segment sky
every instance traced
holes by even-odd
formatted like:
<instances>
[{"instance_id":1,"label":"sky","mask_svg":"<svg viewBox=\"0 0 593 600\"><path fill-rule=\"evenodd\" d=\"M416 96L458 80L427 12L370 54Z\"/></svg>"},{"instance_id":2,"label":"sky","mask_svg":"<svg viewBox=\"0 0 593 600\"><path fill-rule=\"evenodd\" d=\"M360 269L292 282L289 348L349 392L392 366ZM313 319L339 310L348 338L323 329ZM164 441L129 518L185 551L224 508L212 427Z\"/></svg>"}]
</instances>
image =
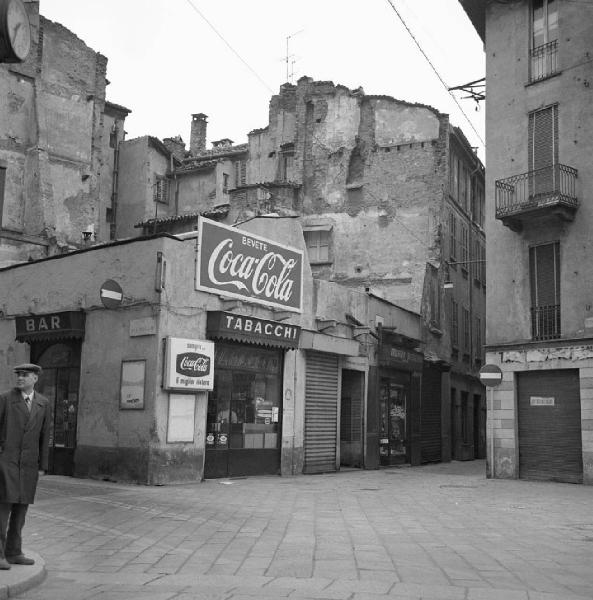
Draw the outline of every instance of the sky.
<instances>
[{"instance_id":1,"label":"sky","mask_svg":"<svg viewBox=\"0 0 593 600\"><path fill-rule=\"evenodd\" d=\"M246 143L249 131L267 126L270 97L287 81L296 83L302 75L356 89L361 85L366 94L386 95L405 101L427 104L450 116L452 123L461 128L484 161L484 102L478 104L461 92L452 92L461 109L446 89L485 77L483 45L457 0L73 0L40 0L40 14L67 27L89 46L107 57L108 100L132 110L126 121L127 139L148 135L164 138L180 135L189 147L191 113L208 114L208 148L213 140L231 138L235 144ZM400 20L395 7L427 56L427 61Z\"/></svg>"}]
</instances>

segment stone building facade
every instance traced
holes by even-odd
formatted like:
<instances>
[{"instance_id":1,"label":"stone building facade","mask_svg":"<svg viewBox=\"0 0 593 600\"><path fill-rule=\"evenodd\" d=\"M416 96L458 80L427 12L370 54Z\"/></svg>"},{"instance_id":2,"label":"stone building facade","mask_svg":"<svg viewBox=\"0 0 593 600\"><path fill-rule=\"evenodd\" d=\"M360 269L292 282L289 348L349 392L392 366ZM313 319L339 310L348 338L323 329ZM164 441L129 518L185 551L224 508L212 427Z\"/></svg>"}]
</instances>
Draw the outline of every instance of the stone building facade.
<instances>
[{"instance_id":1,"label":"stone building facade","mask_svg":"<svg viewBox=\"0 0 593 600\"><path fill-rule=\"evenodd\" d=\"M486 142L488 155L486 228L488 240L488 294L486 361L502 368L502 383L494 389L489 410L488 443L489 476L593 483L593 303L593 275L591 266L593 214L589 196L593 189L591 160L593 142L588 134L593 118L591 83L593 71L588 54L593 31L593 6L552 0L520 0L510 3L461 0L486 48Z\"/></svg>"},{"instance_id":2,"label":"stone building facade","mask_svg":"<svg viewBox=\"0 0 593 600\"><path fill-rule=\"evenodd\" d=\"M0 64L0 215L0 265L47 256L78 248L92 242L109 240L112 235L111 226L114 214L117 142L124 137L123 123L130 110L106 100L106 58L90 48L71 31L39 15L39 2L26 2L31 28L32 48L24 63Z\"/></svg>"},{"instance_id":3,"label":"stone building facade","mask_svg":"<svg viewBox=\"0 0 593 600\"><path fill-rule=\"evenodd\" d=\"M379 370L398 377L398 390L409 395L415 417L419 418L421 355L412 348L420 346L420 316L367 293L358 293L341 285L311 278L300 222L289 217L255 218L237 228L222 227L208 220L209 230L178 236L159 234L100 244L66 254L0 268L0 288L19 291L7 298L0 319L0 387L5 390L13 381L12 366L33 360L44 367L37 387L49 398L53 416L50 440L50 473L156 485L198 482L204 478L266 474L287 476L336 470L343 466L374 469L381 461L377 435L368 435L365 425L370 419L377 428L373 388ZM220 230L244 248L264 247L302 257L290 275L298 291L290 311L248 292L239 299L228 292L229 288L207 289L202 260L211 264L213 253L207 249L212 230ZM209 388L184 387L198 360L213 379ZM383 343L384 356L378 355L378 326L400 337ZM169 351L182 342L185 348L170 360Z\"/></svg>"},{"instance_id":4,"label":"stone building facade","mask_svg":"<svg viewBox=\"0 0 593 600\"><path fill-rule=\"evenodd\" d=\"M448 116L428 106L406 102L304 77L295 85L285 83L270 101L268 126L249 132L247 145L233 145L228 139L215 142L211 150L205 149L207 116L199 112L192 116L191 147L179 165L172 159L167 173L168 196L159 204L148 201L143 216L117 224L121 229L142 228L143 233L195 229L199 215L215 210L226 223L236 223L268 212L301 219L313 276L381 297L404 308L422 315L424 352L423 420L417 425L425 447L412 461L467 459L484 456L485 430L484 392L477 376L482 363L485 320L484 230L484 168L460 129L451 125ZM170 138L164 142L171 151L179 149L179 139ZM121 144L132 146L134 139Z\"/></svg>"}]
</instances>

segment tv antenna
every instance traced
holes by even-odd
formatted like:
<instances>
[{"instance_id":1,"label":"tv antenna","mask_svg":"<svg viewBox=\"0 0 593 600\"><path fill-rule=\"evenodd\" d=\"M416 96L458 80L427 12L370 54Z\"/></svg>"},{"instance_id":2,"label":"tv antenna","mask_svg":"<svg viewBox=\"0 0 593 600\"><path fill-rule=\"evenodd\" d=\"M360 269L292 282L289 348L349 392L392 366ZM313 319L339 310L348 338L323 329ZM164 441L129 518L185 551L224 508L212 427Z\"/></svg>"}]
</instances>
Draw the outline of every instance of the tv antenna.
<instances>
[{"instance_id":1,"label":"tv antenna","mask_svg":"<svg viewBox=\"0 0 593 600\"><path fill-rule=\"evenodd\" d=\"M300 30L287 36L286 37L286 53L285 57L286 71L286 81L291 81L293 77L294 73L294 64L297 58L294 54L290 54L289 47L289 43L290 39L303 32L304 28Z\"/></svg>"}]
</instances>

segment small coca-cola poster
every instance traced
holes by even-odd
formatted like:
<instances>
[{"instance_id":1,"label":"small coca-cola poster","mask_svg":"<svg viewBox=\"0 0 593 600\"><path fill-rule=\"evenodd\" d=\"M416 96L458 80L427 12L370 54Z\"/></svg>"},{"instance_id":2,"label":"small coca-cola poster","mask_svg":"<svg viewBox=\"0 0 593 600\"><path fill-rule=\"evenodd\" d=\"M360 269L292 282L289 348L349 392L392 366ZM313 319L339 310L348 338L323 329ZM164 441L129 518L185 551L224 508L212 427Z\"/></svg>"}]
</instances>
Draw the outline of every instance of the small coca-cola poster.
<instances>
[{"instance_id":1,"label":"small coca-cola poster","mask_svg":"<svg viewBox=\"0 0 593 600\"><path fill-rule=\"evenodd\" d=\"M167 337L166 342L166 355L164 387L169 390L193 392L198 391L208 391L213 389L214 375L214 343L210 341L197 340L181 338Z\"/></svg>"}]
</instances>

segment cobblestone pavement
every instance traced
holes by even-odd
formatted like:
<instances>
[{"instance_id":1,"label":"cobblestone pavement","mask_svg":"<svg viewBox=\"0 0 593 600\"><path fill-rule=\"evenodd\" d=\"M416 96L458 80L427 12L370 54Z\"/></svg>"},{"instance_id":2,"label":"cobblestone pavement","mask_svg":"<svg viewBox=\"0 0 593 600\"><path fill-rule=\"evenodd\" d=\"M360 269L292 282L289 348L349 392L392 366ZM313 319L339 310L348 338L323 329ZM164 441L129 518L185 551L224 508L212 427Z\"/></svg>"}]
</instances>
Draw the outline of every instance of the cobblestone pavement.
<instances>
[{"instance_id":1,"label":"cobblestone pavement","mask_svg":"<svg viewBox=\"0 0 593 600\"><path fill-rule=\"evenodd\" d=\"M367 600L394 599L482 600L584 600L593 598L593 487L545 482L486 480L484 461L369 471L353 471L291 478L265 477L208 481L193 485L158 487L136 486L59 477L43 478L25 530L25 546L44 557L49 576L40 586L19 596L22 600L212 600L297 599Z\"/></svg>"}]
</instances>

